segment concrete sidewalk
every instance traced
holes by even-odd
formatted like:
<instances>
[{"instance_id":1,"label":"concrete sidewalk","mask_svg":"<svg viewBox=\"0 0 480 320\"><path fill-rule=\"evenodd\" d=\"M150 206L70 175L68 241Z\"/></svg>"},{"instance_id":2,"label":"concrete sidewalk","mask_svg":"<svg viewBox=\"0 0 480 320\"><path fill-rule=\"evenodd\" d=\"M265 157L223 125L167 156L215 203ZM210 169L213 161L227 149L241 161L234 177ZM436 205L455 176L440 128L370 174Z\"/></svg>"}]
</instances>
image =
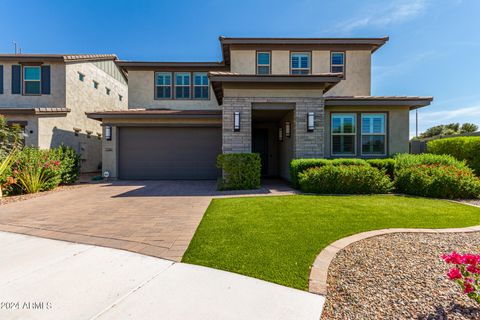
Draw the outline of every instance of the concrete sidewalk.
<instances>
[{"instance_id":1,"label":"concrete sidewalk","mask_svg":"<svg viewBox=\"0 0 480 320\"><path fill-rule=\"evenodd\" d=\"M320 319L325 297L236 274L203 267L169 261L120 250L46 239L10 233L0 232L0 319L136 319L209 319Z\"/></svg>"}]
</instances>

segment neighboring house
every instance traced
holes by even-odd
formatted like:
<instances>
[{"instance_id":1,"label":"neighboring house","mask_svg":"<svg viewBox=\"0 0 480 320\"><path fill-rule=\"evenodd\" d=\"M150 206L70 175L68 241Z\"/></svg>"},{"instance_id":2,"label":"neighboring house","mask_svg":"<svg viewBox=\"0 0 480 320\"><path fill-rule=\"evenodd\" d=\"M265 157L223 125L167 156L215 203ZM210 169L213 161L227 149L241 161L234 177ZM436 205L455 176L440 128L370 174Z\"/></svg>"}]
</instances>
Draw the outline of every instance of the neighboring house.
<instances>
[{"instance_id":1,"label":"neighboring house","mask_svg":"<svg viewBox=\"0 0 480 320\"><path fill-rule=\"evenodd\" d=\"M432 97L385 97L371 96L371 55L386 42L388 38L329 39L277 38L220 38L223 62L143 62L123 61L118 63L129 76L129 110L89 113L90 118L103 121L106 130L103 148L103 170L108 171L111 177L123 179L210 179L218 177L219 171L215 166L217 154L258 152L262 158L262 172L264 176L278 176L289 179L289 163L294 158L371 157L384 157L396 153L409 151L409 110L430 105Z\"/></svg>"},{"instance_id":2,"label":"neighboring house","mask_svg":"<svg viewBox=\"0 0 480 320\"><path fill-rule=\"evenodd\" d=\"M73 147L81 156L81 172L91 172L98 171L101 163L101 126L98 122L88 118L85 113L106 110L118 110L127 109L128 98L127 81L126 76L116 64L117 57L113 55L75 54L71 55L49 54L0 54L0 114L5 116L10 124L17 123L23 127L26 145L42 148L56 147L63 144Z\"/></svg>"}]
</instances>

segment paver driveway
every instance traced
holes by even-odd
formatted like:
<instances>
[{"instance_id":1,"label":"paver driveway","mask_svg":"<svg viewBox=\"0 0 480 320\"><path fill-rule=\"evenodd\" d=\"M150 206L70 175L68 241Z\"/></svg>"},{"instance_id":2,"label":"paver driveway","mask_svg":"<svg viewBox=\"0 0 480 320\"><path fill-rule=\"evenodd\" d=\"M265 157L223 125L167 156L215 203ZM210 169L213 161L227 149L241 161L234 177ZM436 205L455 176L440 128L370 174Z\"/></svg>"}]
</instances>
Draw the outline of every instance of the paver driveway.
<instances>
[{"instance_id":1,"label":"paver driveway","mask_svg":"<svg viewBox=\"0 0 480 320\"><path fill-rule=\"evenodd\" d=\"M49 238L122 249L176 261L180 261L202 217L212 198L216 196L239 194L216 192L216 181L120 181L109 184L96 184L70 190L58 192L32 199L0 206L0 230L20 233ZM262 195L271 194L292 193L286 186L271 184L253 193Z\"/></svg>"}]
</instances>

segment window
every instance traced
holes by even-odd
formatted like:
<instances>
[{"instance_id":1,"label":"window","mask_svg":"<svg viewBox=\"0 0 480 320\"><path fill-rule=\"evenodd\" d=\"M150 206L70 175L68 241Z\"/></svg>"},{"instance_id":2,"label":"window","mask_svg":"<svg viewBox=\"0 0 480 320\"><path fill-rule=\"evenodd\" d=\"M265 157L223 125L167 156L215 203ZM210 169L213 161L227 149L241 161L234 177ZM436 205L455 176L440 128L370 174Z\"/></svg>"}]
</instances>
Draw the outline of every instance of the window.
<instances>
[{"instance_id":1,"label":"window","mask_svg":"<svg viewBox=\"0 0 480 320\"><path fill-rule=\"evenodd\" d=\"M118 94L119 101L123 101L123 96L119 94L119 96Z\"/></svg>"},{"instance_id":2,"label":"window","mask_svg":"<svg viewBox=\"0 0 480 320\"><path fill-rule=\"evenodd\" d=\"M361 149L362 155L386 155L386 132L385 128L386 118L385 114L361 114L361 139L362 147Z\"/></svg>"},{"instance_id":3,"label":"window","mask_svg":"<svg viewBox=\"0 0 480 320\"><path fill-rule=\"evenodd\" d=\"M356 130L356 114L333 114L331 118L331 127L332 145L331 147L332 151L332 155L352 156L356 154L355 146Z\"/></svg>"},{"instance_id":4,"label":"window","mask_svg":"<svg viewBox=\"0 0 480 320\"><path fill-rule=\"evenodd\" d=\"M331 55L331 72L334 73L344 73L345 59L345 53L343 52L332 52Z\"/></svg>"},{"instance_id":5,"label":"window","mask_svg":"<svg viewBox=\"0 0 480 320\"><path fill-rule=\"evenodd\" d=\"M99 85L99 83L95 81L93 81L93 87L94 89L98 89Z\"/></svg>"},{"instance_id":6,"label":"window","mask_svg":"<svg viewBox=\"0 0 480 320\"><path fill-rule=\"evenodd\" d=\"M270 52L257 52L257 74L262 75L267 75L271 73L270 68L271 63Z\"/></svg>"},{"instance_id":7,"label":"window","mask_svg":"<svg viewBox=\"0 0 480 320\"><path fill-rule=\"evenodd\" d=\"M310 74L310 53L292 53L291 56L291 74Z\"/></svg>"},{"instance_id":8,"label":"window","mask_svg":"<svg viewBox=\"0 0 480 320\"><path fill-rule=\"evenodd\" d=\"M197 99L209 99L209 80L207 74L208 73L204 73L196 72L198 73L194 73L194 98Z\"/></svg>"},{"instance_id":9,"label":"window","mask_svg":"<svg viewBox=\"0 0 480 320\"><path fill-rule=\"evenodd\" d=\"M79 72L78 71L79 79L79 80L83 82L85 78L85 75Z\"/></svg>"},{"instance_id":10,"label":"window","mask_svg":"<svg viewBox=\"0 0 480 320\"><path fill-rule=\"evenodd\" d=\"M190 73L176 73L175 76L175 98L178 99L189 99L190 97Z\"/></svg>"},{"instance_id":11,"label":"window","mask_svg":"<svg viewBox=\"0 0 480 320\"><path fill-rule=\"evenodd\" d=\"M27 95L40 95L41 93L41 70L40 66L25 66L24 69L24 94Z\"/></svg>"},{"instance_id":12,"label":"window","mask_svg":"<svg viewBox=\"0 0 480 320\"><path fill-rule=\"evenodd\" d=\"M110 89L106 87L105 90L106 88L106 94L109 95L110 95L111 90Z\"/></svg>"},{"instance_id":13,"label":"window","mask_svg":"<svg viewBox=\"0 0 480 320\"><path fill-rule=\"evenodd\" d=\"M171 78L172 77L171 73L169 73L158 72L154 74L156 75L155 76L156 96L155 94L156 99L169 99L172 97L171 92L172 85Z\"/></svg>"}]
</instances>

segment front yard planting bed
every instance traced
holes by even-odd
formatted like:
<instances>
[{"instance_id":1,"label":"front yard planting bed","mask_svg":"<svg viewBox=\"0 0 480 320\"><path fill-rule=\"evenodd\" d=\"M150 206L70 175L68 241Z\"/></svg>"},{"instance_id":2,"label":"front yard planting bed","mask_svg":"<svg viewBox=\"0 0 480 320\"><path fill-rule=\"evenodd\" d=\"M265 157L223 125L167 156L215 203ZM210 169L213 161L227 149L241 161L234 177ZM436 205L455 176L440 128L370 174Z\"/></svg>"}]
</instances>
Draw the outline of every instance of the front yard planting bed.
<instances>
[{"instance_id":1,"label":"front yard planting bed","mask_svg":"<svg viewBox=\"0 0 480 320\"><path fill-rule=\"evenodd\" d=\"M230 271L300 289L307 290L310 267L318 253L329 244L341 238L364 231L388 228L453 228L480 225L480 208L464 205L442 200L388 195L360 196L331 196L295 195L293 196L213 199L182 261Z\"/></svg>"}]
</instances>

